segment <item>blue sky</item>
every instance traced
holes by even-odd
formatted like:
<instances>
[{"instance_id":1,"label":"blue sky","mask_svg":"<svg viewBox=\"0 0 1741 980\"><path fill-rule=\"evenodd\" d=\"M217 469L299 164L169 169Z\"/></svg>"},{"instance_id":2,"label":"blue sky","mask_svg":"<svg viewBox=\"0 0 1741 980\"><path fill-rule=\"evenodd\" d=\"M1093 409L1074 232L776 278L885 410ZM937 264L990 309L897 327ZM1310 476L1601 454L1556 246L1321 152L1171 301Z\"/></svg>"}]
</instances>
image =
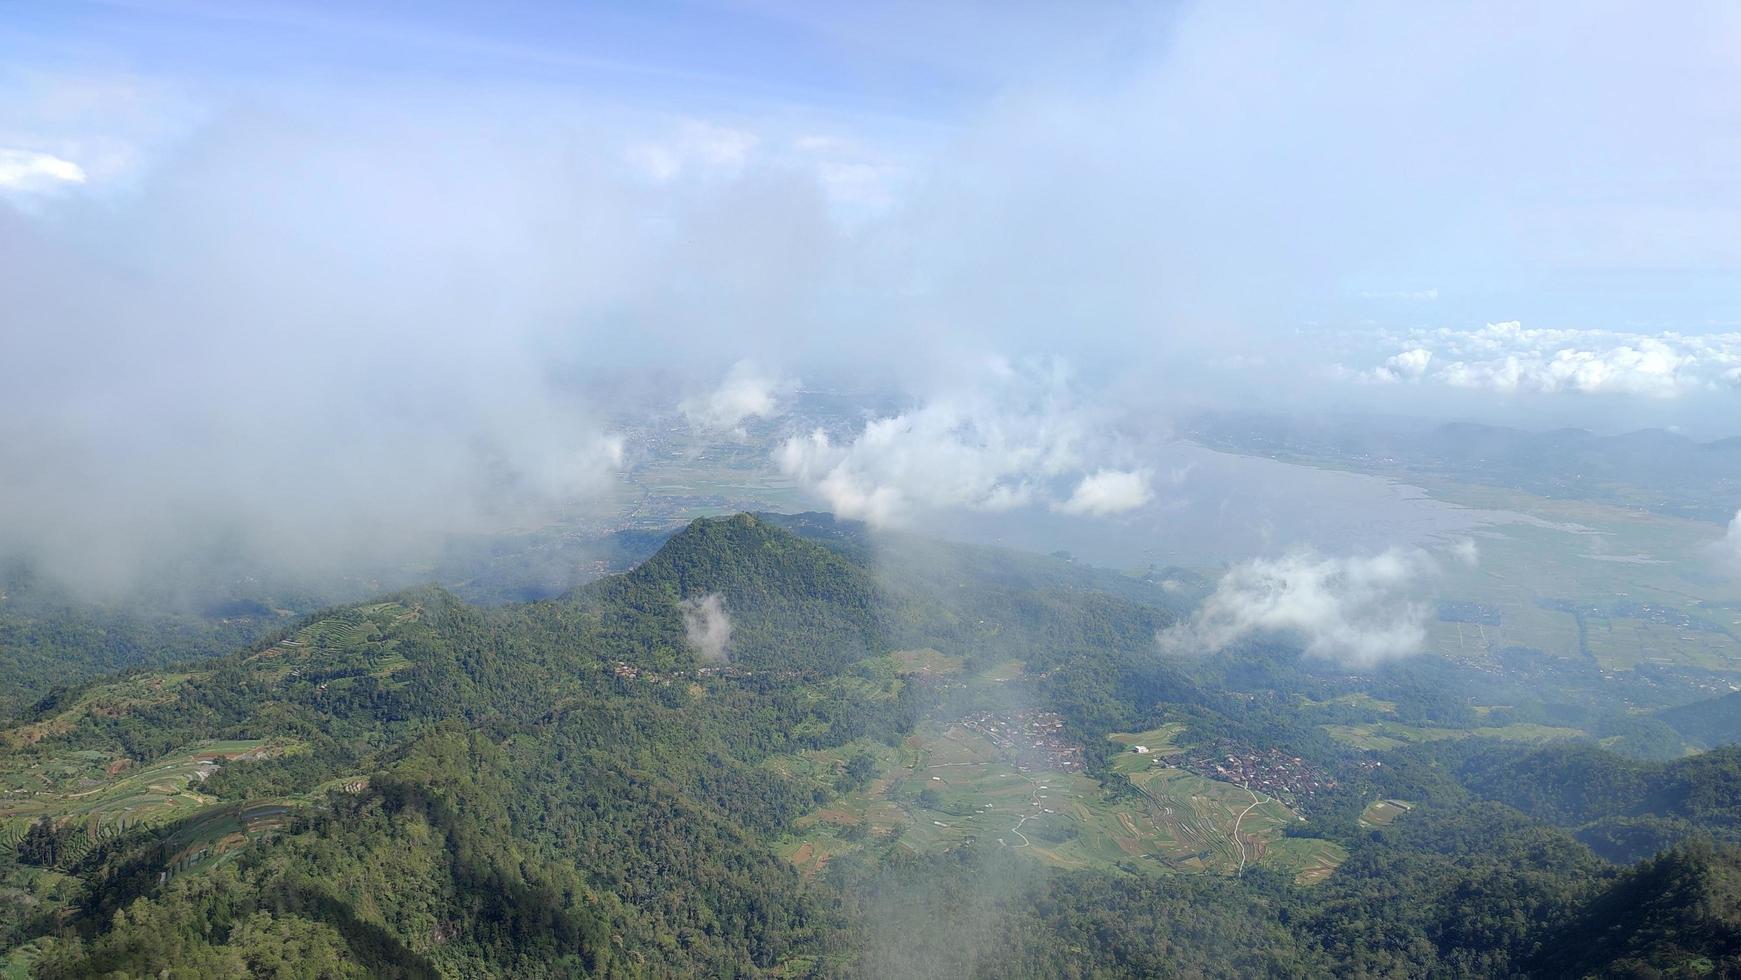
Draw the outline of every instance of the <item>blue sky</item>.
<instances>
[{"instance_id":1,"label":"blue sky","mask_svg":"<svg viewBox=\"0 0 1741 980\"><path fill-rule=\"evenodd\" d=\"M755 134L765 153L782 138L854 142L858 155L830 166L880 168L887 180L1020 179L1026 147L990 143L1036 133L1049 157L1064 195L1084 180L1135 183L1152 162L1155 180L1182 188L1176 201L1132 186L1155 222L1177 221L1186 236L1215 235L1212 274L1251 289L1234 256L1249 249L1258 285L1287 290L1275 308L1238 314L1278 330L1319 323L1471 327L1517 319L1537 327L1715 332L1741 325L1736 286L1734 134L1735 12L1722 6L1537 5L1524 15L1500 5L1410 11L1380 4L1305 15L1288 5L1214 9L1194 4L830 5L787 3L575 4L344 3L10 0L0 25L1 141L14 151L52 154L83 169L87 194L128 186L226 113L271 111L319 124L371 111L467 132L481 115L580 118L624 141L690 123ZM1322 239L1278 258L1260 235ZM1196 213L1199 200L1225 213Z\"/></svg>"},{"instance_id":2,"label":"blue sky","mask_svg":"<svg viewBox=\"0 0 1741 980\"><path fill-rule=\"evenodd\" d=\"M117 2L12 2L0 34L10 64L75 76L89 72L126 74L194 87L207 99L259 97L293 99L329 84L361 84L365 97L379 97L410 86L525 92L680 112L765 113L793 111L931 125L965 120L1024 70L1073 56L1045 33L1041 7L1003 9L988 5L929 10L920 5L814 7L806 4L741 2L576 4L514 1L490 4L314 3L184 0ZM1103 63L1118 52L1090 36L1076 54Z\"/></svg>"}]
</instances>

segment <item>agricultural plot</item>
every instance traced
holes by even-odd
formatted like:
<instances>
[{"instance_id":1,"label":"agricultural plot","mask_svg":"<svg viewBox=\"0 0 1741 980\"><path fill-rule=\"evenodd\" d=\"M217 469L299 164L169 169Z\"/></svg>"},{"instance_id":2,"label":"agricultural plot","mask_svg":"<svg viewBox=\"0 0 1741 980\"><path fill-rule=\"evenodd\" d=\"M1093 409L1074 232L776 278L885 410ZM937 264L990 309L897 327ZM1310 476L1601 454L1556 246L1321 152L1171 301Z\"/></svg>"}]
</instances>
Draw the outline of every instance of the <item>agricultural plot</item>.
<instances>
[{"instance_id":1,"label":"agricultural plot","mask_svg":"<svg viewBox=\"0 0 1741 980\"><path fill-rule=\"evenodd\" d=\"M1334 709L1349 709L1383 715L1394 715L1398 706L1394 702L1383 700L1364 692L1353 692L1332 697L1322 701L1315 701L1303 695L1296 695L1302 705L1309 708Z\"/></svg>"},{"instance_id":2,"label":"agricultural plot","mask_svg":"<svg viewBox=\"0 0 1741 980\"><path fill-rule=\"evenodd\" d=\"M1178 751L1178 746L1174 743L1184 732L1186 726L1182 723L1169 723L1158 728L1138 733L1114 733L1108 736L1108 740L1131 749L1133 755L1140 760L1141 756L1134 751L1139 746L1148 751L1142 754L1163 755Z\"/></svg>"},{"instance_id":3,"label":"agricultural plot","mask_svg":"<svg viewBox=\"0 0 1741 980\"><path fill-rule=\"evenodd\" d=\"M1587 733L1580 729L1529 723L1516 723L1502 726L1481 726L1470 730L1470 735L1530 744L1546 744L1552 742L1578 739L1586 737Z\"/></svg>"},{"instance_id":4,"label":"agricultural plot","mask_svg":"<svg viewBox=\"0 0 1741 980\"><path fill-rule=\"evenodd\" d=\"M93 714L113 716L124 714L137 707L169 703L176 695L175 691L193 675L168 673L154 673L94 686L80 693L76 699L45 717L0 733L0 746L12 749L24 748L70 731L83 718Z\"/></svg>"},{"instance_id":5,"label":"agricultural plot","mask_svg":"<svg viewBox=\"0 0 1741 980\"><path fill-rule=\"evenodd\" d=\"M1263 861L1272 847L1282 841L1283 827L1302 822L1300 817L1276 799L1248 789L1165 766L1152 765L1149 769L1131 774L1129 779L1148 796L1147 815L1154 834L1143 834L1146 842L1175 867L1204 872L1236 872ZM1305 855L1289 854L1297 872L1303 869Z\"/></svg>"},{"instance_id":6,"label":"agricultural plot","mask_svg":"<svg viewBox=\"0 0 1741 980\"><path fill-rule=\"evenodd\" d=\"M1667 623L1611 616L1589 626L1587 643L1590 655L1601 666L1608 669L1627 669L1642 663L1665 665L1682 665L1714 671L1741 671L1741 644L1730 635L1683 628Z\"/></svg>"},{"instance_id":7,"label":"agricultural plot","mask_svg":"<svg viewBox=\"0 0 1741 980\"><path fill-rule=\"evenodd\" d=\"M293 681L318 668L321 662L339 658L347 667L361 663L366 674L390 683L394 675L410 667L411 663L398 650L398 641L392 637L391 627L417 618L422 610L395 602L383 602L341 611L304 627L293 636L247 658L250 668L267 679L278 681ZM344 685L349 679L346 675L324 678L323 683Z\"/></svg>"},{"instance_id":8,"label":"agricultural plot","mask_svg":"<svg viewBox=\"0 0 1741 980\"><path fill-rule=\"evenodd\" d=\"M332 614L299 630L296 635L247 657L244 663L261 680L286 683L319 675L317 683L344 686L362 672L392 684L394 676L412 665L398 650L399 641L391 636L390 627L418 618L422 609L393 602L384 602ZM25 749L69 732L83 719L90 716L119 717L144 708L173 702L183 684L209 679L210 673L171 673L163 672L125 678L92 686L39 719L0 732L0 749Z\"/></svg>"},{"instance_id":9,"label":"agricultural plot","mask_svg":"<svg viewBox=\"0 0 1741 980\"><path fill-rule=\"evenodd\" d=\"M1582 738L1587 734L1579 729L1524 723L1463 729L1432 728L1408 725L1388 720L1351 724L1328 724L1319 726L1335 740L1355 748L1374 751L1383 751L1422 742L1471 737L1487 737L1522 743L1537 744Z\"/></svg>"},{"instance_id":10,"label":"agricultural plot","mask_svg":"<svg viewBox=\"0 0 1741 980\"><path fill-rule=\"evenodd\" d=\"M185 819L217 805L219 800L200 791L200 783L223 760L260 759L295 750L291 743L239 740L198 743L141 766L127 766L98 752L74 752L50 758L14 757L8 769L0 773L0 846L15 846L29 826L42 818L83 826L87 832L77 837L75 847L87 848L131 828Z\"/></svg>"},{"instance_id":11,"label":"agricultural plot","mask_svg":"<svg viewBox=\"0 0 1741 980\"><path fill-rule=\"evenodd\" d=\"M1399 800L1378 800L1366 806L1358 820L1363 826L1374 827L1386 827L1403 814L1412 809L1412 804Z\"/></svg>"},{"instance_id":12,"label":"agricultural plot","mask_svg":"<svg viewBox=\"0 0 1741 980\"><path fill-rule=\"evenodd\" d=\"M1529 647L1557 657L1588 659L1605 670L1627 670L1645 663L1741 673L1741 614L1733 604L1741 599L1741 580L1709 573L1711 544L1723 535L1720 527L1601 504L1548 499L1504 490L1431 482L1426 487L1436 498L1476 509L1487 522L1474 536L1481 555L1478 564L1445 563L1439 618L1428 626L1428 649L1448 655L1477 660L1509 646Z\"/></svg>"},{"instance_id":13,"label":"agricultural plot","mask_svg":"<svg viewBox=\"0 0 1741 980\"><path fill-rule=\"evenodd\" d=\"M1180 751L1176 741L1183 733L1186 727L1181 723L1170 723L1159 728L1139 733L1114 733L1108 736L1108 740L1125 747L1124 751L1111 762L1113 770L1127 775L1148 770L1153 767L1157 758Z\"/></svg>"},{"instance_id":14,"label":"agricultural plot","mask_svg":"<svg viewBox=\"0 0 1741 980\"><path fill-rule=\"evenodd\" d=\"M1384 720L1364 723L1346 724L1328 724L1319 726L1335 740L1359 749L1374 751L1383 751L1421 742L1460 737L1466 733L1457 730L1425 728Z\"/></svg>"},{"instance_id":15,"label":"agricultural plot","mask_svg":"<svg viewBox=\"0 0 1741 980\"><path fill-rule=\"evenodd\" d=\"M932 648L897 651L887 656L894 662L900 675L937 676L959 673L963 667L963 658L946 655Z\"/></svg>"},{"instance_id":16,"label":"agricultural plot","mask_svg":"<svg viewBox=\"0 0 1741 980\"><path fill-rule=\"evenodd\" d=\"M654 458L633 466L624 476L627 493L640 499L629 516L640 519L646 526L664 526L701 517L747 511L801 512L814 504L795 482L766 468L766 449L723 447L683 434L666 433L659 435Z\"/></svg>"},{"instance_id":17,"label":"agricultural plot","mask_svg":"<svg viewBox=\"0 0 1741 980\"><path fill-rule=\"evenodd\" d=\"M1231 874L1258 863L1291 873L1307 884L1325 878L1347 855L1330 842L1282 837L1282 828L1302 819L1274 798L1157 764L1179 732L1178 726L1116 736L1122 743L1160 750L1120 762L1143 795L1113 800L1095 778L1025 765L984 736L959 725L922 726L897 749L860 745L841 753L872 752L880 773L863 787L804 817L781 851L801 869L813 873L833 857L867 846L898 846L925 853L969 845L1013 849L1053 867ZM823 753L811 753L779 763L788 774L824 778L840 760Z\"/></svg>"},{"instance_id":18,"label":"agricultural plot","mask_svg":"<svg viewBox=\"0 0 1741 980\"><path fill-rule=\"evenodd\" d=\"M998 684L1003 684L1018 680L1025 676L1025 665L1023 661L1017 660L1011 660L992 665L978 674L975 680Z\"/></svg>"},{"instance_id":19,"label":"agricultural plot","mask_svg":"<svg viewBox=\"0 0 1741 980\"><path fill-rule=\"evenodd\" d=\"M288 823L294 813L289 803L268 801L215 807L177 826L174 833L163 843L163 864L166 876L171 877L220 862L232 856L253 839L276 830Z\"/></svg>"}]
</instances>

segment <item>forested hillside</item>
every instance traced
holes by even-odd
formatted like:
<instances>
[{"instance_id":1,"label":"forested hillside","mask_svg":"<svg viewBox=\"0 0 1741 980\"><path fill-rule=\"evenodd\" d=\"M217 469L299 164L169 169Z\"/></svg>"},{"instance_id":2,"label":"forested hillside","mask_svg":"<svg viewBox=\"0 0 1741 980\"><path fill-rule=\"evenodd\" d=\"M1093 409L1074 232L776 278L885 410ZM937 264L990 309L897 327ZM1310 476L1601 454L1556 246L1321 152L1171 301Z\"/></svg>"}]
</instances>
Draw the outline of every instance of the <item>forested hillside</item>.
<instances>
[{"instance_id":1,"label":"forested hillside","mask_svg":"<svg viewBox=\"0 0 1741 980\"><path fill-rule=\"evenodd\" d=\"M1665 710L1658 717L1695 745L1708 748L1719 745L1741 742L1741 691L1724 696Z\"/></svg>"},{"instance_id":2,"label":"forested hillside","mask_svg":"<svg viewBox=\"0 0 1741 980\"><path fill-rule=\"evenodd\" d=\"M228 653L276 628L282 617L274 611L254 604L210 610L213 616L187 612L148 612L133 606L115 607L81 601L25 576L0 583L0 721L18 716L56 689L107 673L134 667L158 667L175 660Z\"/></svg>"},{"instance_id":3,"label":"forested hillside","mask_svg":"<svg viewBox=\"0 0 1741 980\"><path fill-rule=\"evenodd\" d=\"M1413 723L1452 724L1466 710L1448 676L1411 666L1362 678L1267 647L1170 662L1156 655L1153 634L1173 620L1168 601L1140 581L1108 582L1061 562L915 542L877 550L847 524L745 516L695 522L639 567L542 602L478 608L434 587L324 611L234 653L67 687L0 735L0 962L16 976L1030 976L1320 976L1697 975L1739 970L1734 849L1708 840L1736 838L1735 749L1661 765L1628 761L1591 745L1539 748L1478 737L1377 752L1349 746L1326 731L1361 708L1355 685ZM704 651L688 623L708 595L731 628Z\"/></svg>"}]
</instances>

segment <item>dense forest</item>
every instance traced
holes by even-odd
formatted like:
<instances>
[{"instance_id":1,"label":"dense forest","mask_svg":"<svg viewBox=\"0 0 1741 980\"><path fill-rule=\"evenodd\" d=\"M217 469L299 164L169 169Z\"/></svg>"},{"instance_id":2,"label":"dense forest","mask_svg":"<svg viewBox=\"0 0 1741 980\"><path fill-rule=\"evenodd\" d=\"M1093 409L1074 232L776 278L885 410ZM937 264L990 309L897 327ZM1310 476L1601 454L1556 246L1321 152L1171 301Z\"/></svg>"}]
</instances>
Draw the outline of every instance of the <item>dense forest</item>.
<instances>
[{"instance_id":1,"label":"dense forest","mask_svg":"<svg viewBox=\"0 0 1741 980\"><path fill-rule=\"evenodd\" d=\"M1375 751L1328 735L1372 696L1401 722L1449 731L1468 722L1470 680L1430 664L1403 664L1362 677L1264 645L1196 659L1162 659L1152 639L1179 611L1159 589L1048 559L899 539L874 549L855 527L825 519L742 516L694 522L638 567L542 601L478 607L432 587L312 614L211 658L188 646L182 663L60 685L0 736L9 803L31 807L57 771L87 794L188 755L192 812L67 809L9 825L0 862L0 960L20 976L987 976L1730 976L1741 974L1741 753L1730 747L1664 762L1614 753L1594 740L1538 746L1470 735ZM1052 713L1105 801L1142 796L1110 734L1172 727L1182 746L1272 748L1323 777L1285 834L1347 854L1333 872L1309 881L1258 862L1228 875L1053 867L986 838L930 851L878 832L818 869L801 869L775 848L811 815L878 779L878 758L926 724L1019 702ZM687 602L713 595L731 626L717 658L699 658ZM956 672L904 668L892 654L920 647ZM1377 800L1406 801L1407 812L1380 823L1363 816ZM1023 669L982 685L962 680L1013 660ZM837 760L820 778L793 767L812 756ZM1571 703L1539 708L1601 720L1601 711Z\"/></svg>"}]
</instances>

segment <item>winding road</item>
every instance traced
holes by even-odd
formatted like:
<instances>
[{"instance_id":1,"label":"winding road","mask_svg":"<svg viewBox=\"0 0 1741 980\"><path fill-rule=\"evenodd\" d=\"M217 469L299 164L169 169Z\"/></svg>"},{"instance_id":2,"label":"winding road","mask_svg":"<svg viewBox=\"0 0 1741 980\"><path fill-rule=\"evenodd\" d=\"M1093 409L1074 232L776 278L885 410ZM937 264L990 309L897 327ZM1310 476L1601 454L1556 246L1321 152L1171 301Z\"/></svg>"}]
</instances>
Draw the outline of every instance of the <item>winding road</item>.
<instances>
[{"instance_id":1,"label":"winding road","mask_svg":"<svg viewBox=\"0 0 1741 980\"><path fill-rule=\"evenodd\" d=\"M1023 815L1012 828L1010 832L1021 838L1023 843L1014 846L1017 848L1031 846L1031 842L1019 829L1032 815ZM1037 780L1024 773L1016 773L1032 785L1030 797L1030 806L1038 806L1039 792L1040 785Z\"/></svg>"},{"instance_id":2,"label":"winding road","mask_svg":"<svg viewBox=\"0 0 1741 980\"><path fill-rule=\"evenodd\" d=\"M1260 799L1256 793L1250 789L1249 784L1241 784L1252 797L1252 803L1239 813L1232 831L1232 836L1239 850L1240 859L1238 873L1242 873L1247 861L1245 845L1240 837L1240 825L1245 815L1265 801Z\"/></svg>"}]
</instances>

